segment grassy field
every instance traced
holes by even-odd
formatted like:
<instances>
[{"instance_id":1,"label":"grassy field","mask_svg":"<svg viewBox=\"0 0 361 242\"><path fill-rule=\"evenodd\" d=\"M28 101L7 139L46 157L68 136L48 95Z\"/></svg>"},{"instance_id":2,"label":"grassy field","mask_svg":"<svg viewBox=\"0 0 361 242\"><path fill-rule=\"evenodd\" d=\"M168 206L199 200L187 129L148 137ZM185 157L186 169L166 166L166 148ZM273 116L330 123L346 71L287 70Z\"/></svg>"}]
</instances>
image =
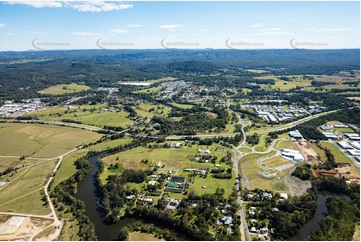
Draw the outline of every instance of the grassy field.
<instances>
[{"instance_id":1,"label":"grassy field","mask_svg":"<svg viewBox=\"0 0 361 242\"><path fill-rule=\"evenodd\" d=\"M331 151L335 158L335 161L338 163L348 163L353 164L353 162L345 155L334 145L330 143L326 142L320 142L322 147L324 147L330 150L332 150Z\"/></svg>"},{"instance_id":2,"label":"grassy field","mask_svg":"<svg viewBox=\"0 0 361 242\"><path fill-rule=\"evenodd\" d=\"M61 241L79 241L80 239L78 235L79 227L77 226L77 222L76 220L74 221L65 221L65 223L61 232L59 239Z\"/></svg>"},{"instance_id":3,"label":"grassy field","mask_svg":"<svg viewBox=\"0 0 361 242\"><path fill-rule=\"evenodd\" d=\"M190 109L194 107L194 105L190 104L184 104L174 103L170 103L171 105L184 109Z\"/></svg>"},{"instance_id":4,"label":"grassy field","mask_svg":"<svg viewBox=\"0 0 361 242\"><path fill-rule=\"evenodd\" d=\"M293 143L291 142L293 141L286 140L282 140L277 144L277 148L282 149L282 148L291 149L296 149Z\"/></svg>"},{"instance_id":5,"label":"grassy field","mask_svg":"<svg viewBox=\"0 0 361 242\"><path fill-rule=\"evenodd\" d=\"M232 179L217 179L210 176L212 175L208 175L206 178L196 177L194 183L190 185L189 190L192 191L196 192L198 194L202 194L209 193L213 194L216 190L218 188L224 188L225 192L224 196L227 197L231 194L235 182L234 175L234 173ZM202 186L206 186L203 189Z\"/></svg>"},{"instance_id":6,"label":"grassy field","mask_svg":"<svg viewBox=\"0 0 361 242\"><path fill-rule=\"evenodd\" d=\"M74 148L82 144L89 143L100 138L102 136L97 133L80 129L50 125L32 124L1 123L0 126L0 137L7 137L0 139L0 155L7 156L19 156L42 157L55 157L65 153Z\"/></svg>"},{"instance_id":7,"label":"grassy field","mask_svg":"<svg viewBox=\"0 0 361 242\"><path fill-rule=\"evenodd\" d=\"M45 206L41 196L40 191L45 183L48 177L51 173L55 166L55 161L50 161L45 163L32 167L16 179L9 183L2 189L0 191L0 211L5 212L35 213L36 214L49 214L50 212L49 208Z\"/></svg>"},{"instance_id":8,"label":"grassy field","mask_svg":"<svg viewBox=\"0 0 361 242\"><path fill-rule=\"evenodd\" d=\"M281 91L287 91L293 88L300 87L304 87L311 86L311 81L306 79L304 79L299 76L292 76L289 81L280 80L278 76L265 76L263 77L258 77L256 78L261 80L264 79L272 79L276 82L275 83L274 85L266 85L274 89L278 89Z\"/></svg>"},{"instance_id":9,"label":"grassy field","mask_svg":"<svg viewBox=\"0 0 361 242\"><path fill-rule=\"evenodd\" d=\"M129 233L129 241L163 241L165 240L161 240L154 236L155 235L139 232L140 231L136 231Z\"/></svg>"},{"instance_id":10,"label":"grassy field","mask_svg":"<svg viewBox=\"0 0 361 242\"><path fill-rule=\"evenodd\" d=\"M265 140L267 136L267 134L264 134L260 136L260 140L258 145L256 147L255 145L255 150L261 152L262 152L266 151L268 146L266 144L266 140Z\"/></svg>"},{"instance_id":11,"label":"grassy field","mask_svg":"<svg viewBox=\"0 0 361 242\"><path fill-rule=\"evenodd\" d=\"M194 162L187 159L187 156L192 155L196 155L197 151L194 149L187 148L189 149L162 148L152 149L142 147L138 147L131 150L124 151L114 155L103 158L104 161L108 164L114 164L118 162L125 168L128 169L132 168L135 169L145 169L148 167L140 163L140 160L147 159L151 162L156 163L160 162L166 164L167 169L200 168L205 167L205 164L208 168L211 164L207 164Z\"/></svg>"},{"instance_id":12,"label":"grassy field","mask_svg":"<svg viewBox=\"0 0 361 242\"><path fill-rule=\"evenodd\" d=\"M277 178L269 179L264 178L259 174L257 173L263 171L264 169L260 167L257 163L257 160L261 158L271 156L275 154L275 151L272 151L266 154L250 154L243 157L240 161L241 162L242 174L247 177L249 183L250 189L260 188L261 189L266 189L274 191L279 191L281 186L284 186L284 184L280 184L280 182L278 182ZM279 173L278 172L278 177L282 177L288 174L288 170L285 170Z\"/></svg>"},{"instance_id":13,"label":"grassy field","mask_svg":"<svg viewBox=\"0 0 361 242\"><path fill-rule=\"evenodd\" d=\"M252 152L252 149L250 148L245 147L241 147L239 150L242 152L248 153Z\"/></svg>"},{"instance_id":14,"label":"grassy field","mask_svg":"<svg viewBox=\"0 0 361 242\"><path fill-rule=\"evenodd\" d=\"M137 113L139 116L151 118L155 116L161 116L163 117L168 116L171 110L171 108L163 105L145 104L141 104L134 107L134 108Z\"/></svg>"},{"instance_id":15,"label":"grassy field","mask_svg":"<svg viewBox=\"0 0 361 242\"><path fill-rule=\"evenodd\" d=\"M195 145L188 147L187 146L180 148L155 148L139 147L109 156L102 159L105 164L104 170L100 177L100 178L104 184L108 176L114 174L120 174L125 169L151 169L159 162L161 163L162 167L158 169L158 173L167 173L168 170L173 170L173 175L180 175L186 177L189 173L183 171L184 168L192 168L203 169L212 168L215 166L210 163L199 163L188 159L189 156L199 155L198 148L204 149L208 148L211 152L212 155L216 155L219 161L224 156L227 150L224 148L214 144L214 145L208 147ZM214 193L217 187L224 187L227 197L232 191L234 182L234 178L229 180L225 179L218 179L212 178L210 174L206 179L200 178L196 178L194 184L190 184L190 190L194 190L200 194L207 193ZM126 184L130 188L134 188L141 190L142 184ZM118 169L108 169L110 164L114 164L119 162L120 166ZM182 197L182 194L170 194L170 197L175 198ZM140 163L144 158L149 160L148 164ZM220 167L229 168L229 166L223 163ZM201 188L206 184L206 189Z\"/></svg>"},{"instance_id":16,"label":"grassy field","mask_svg":"<svg viewBox=\"0 0 361 242\"><path fill-rule=\"evenodd\" d=\"M105 125L112 126L119 126L125 128L129 125L134 123L128 117L128 113L124 111L119 111L111 110L104 104L99 104L97 105L89 105L73 106L70 108L61 107L57 106L31 113L23 116L35 116L40 119L49 120L57 120L68 119L83 123L84 124L92 125L102 127Z\"/></svg>"},{"instance_id":17,"label":"grassy field","mask_svg":"<svg viewBox=\"0 0 361 242\"><path fill-rule=\"evenodd\" d=\"M26 166L34 163L35 161L30 159L26 159L22 160L18 158L12 157L0 157L0 172L2 172L8 168L12 168Z\"/></svg>"},{"instance_id":18,"label":"grassy field","mask_svg":"<svg viewBox=\"0 0 361 242\"><path fill-rule=\"evenodd\" d=\"M53 183L51 187L52 190L61 182L67 179L71 176L76 172L76 168L74 164L75 160L82 157L87 154L88 150L89 149L82 149L74 152L64 157L60 166L53 181Z\"/></svg>"},{"instance_id":19,"label":"grassy field","mask_svg":"<svg viewBox=\"0 0 361 242\"><path fill-rule=\"evenodd\" d=\"M353 133L354 131L350 128L336 128L334 129L336 132L343 133Z\"/></svg>"},{"instance_id":20,"label":"grassy field","mask_svg":"<svg viewBox=\"0 0 361 242\"><path fill-rule=\"evenodd\" d=\"M321 75L307 75L313 77L315 81L322 82L334 82L328 85L322 86L312 86L311 80L305 78L301 75L292 75L287 77L291 80L289 81L280 80L280 76L267 76L257 77L257 79L271 79L275 81L275 85L270 85L260 84L264 87L269 87L273 89L277 89L281 91L287 91L293 88L300 87L305 91L322 92L326 92L335 89L340 89L338 90L354 88L356 93L359 91L359 87L354 87L344 83L345 82L358 80L358 77L349 77L341 76L333 75L335 76Z\"/></svg>"},{"instance_id":21,"label":"grassy field","mask_svg":"<svg viewBox=\"0 0 361 242\"><path fill-rule=\"evenodd\" d=\"M276 157L263 161L263 165L264 164L269 167L273 168L277 168L276 167L288 164L290 164L290 162L283 159L279 157Z\"/></svg>"},{"instance_id":22,"label":"grassy field","mask_svg":"<svg viewBox=\"0 0 361 242\"><path fill-rule=\"evenodd\" d=\"M129 137L123 137L125 138L117 139L113 140L105 141L101 143L87 147L89 150L94 151L101 151L116 147L120 145L124 145L132 142L133 139Z\"/></svg>"},{"instance_id":23,"label":"grassy field","mask_svg":"<svg viewBox=\"0 0 361 242\"><path fill-rule=\"evenodd\" d=\"M39 91L40 94L44 94L59 95L63 94L74 93L88 90L91 88L85 85L81 85L74 83L70 83L72 84L60 84L55 86L49 87L43 90Z\"/></svg>"},{"instance_id":24,"label":"grassy field","mask_svg":"<svg viewBox=\"0 0 361 242\"><path fill-rule=\"evenodd\" d=\"M134 93L139 93L139 94L143 93L152 94L150 93L154 94L158 94L162 88L161 86L154 86L156 87L152 87L140 90L134 91Z\"/></svg>"}]
</instances>

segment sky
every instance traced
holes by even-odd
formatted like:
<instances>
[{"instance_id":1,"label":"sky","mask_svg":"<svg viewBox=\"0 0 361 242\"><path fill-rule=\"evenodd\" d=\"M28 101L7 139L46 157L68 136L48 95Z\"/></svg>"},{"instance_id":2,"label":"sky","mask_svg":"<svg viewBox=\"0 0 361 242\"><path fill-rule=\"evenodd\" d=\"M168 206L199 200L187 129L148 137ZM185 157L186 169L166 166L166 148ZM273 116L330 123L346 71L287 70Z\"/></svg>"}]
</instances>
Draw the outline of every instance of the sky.
<instances>
[{"instance_id":1,"label":"sky","mask_svg":"<svg viewBox=\"0 0 361 242\"><path fill-rule=\"evenodd\" d=\"M28 1L0 1L0 51L5 51L75 49L135 49L190 48L201 49L205 48L228 49L290 49L294 48L327 49L360 48L360 5L359 1L347 2L189 2L178 2L100 1L96 2L82 1L71 2L53 1L42 2Z\"/></svg>"}]
</instances>

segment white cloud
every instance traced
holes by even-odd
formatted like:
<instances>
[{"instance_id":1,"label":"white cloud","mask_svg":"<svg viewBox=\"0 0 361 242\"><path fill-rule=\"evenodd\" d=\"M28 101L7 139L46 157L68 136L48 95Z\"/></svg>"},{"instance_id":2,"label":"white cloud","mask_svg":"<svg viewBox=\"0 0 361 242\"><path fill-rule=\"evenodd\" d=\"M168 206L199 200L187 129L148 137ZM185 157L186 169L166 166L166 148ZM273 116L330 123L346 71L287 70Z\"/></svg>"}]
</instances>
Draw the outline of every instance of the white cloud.
<instances>
[{"instance_id":1,"label":"white cloud","mask_svg":"<svg viewBox=\"0 0 361 242\"><path fill-rule=\"evenodd\" d=\"M100 12L107 11L122 10L130 8L134 7L133 6L132 4L121 3L117 2L106 2L101 1L97 2L63 2L64 6L75 9L79 11L86 12Z\"/></svg>"},{"instance_id":2,"label":"white cloud","mask_svg":"<svg viewBox=\"0 0 361 242\"><path fill-rule=\"evenodd\" d=\"M254 23L256 24L251 24L250 27L259 27L263 25L262 23Z\"/></svg>"},{"instance_id":3,"label":"white cloud","mask_svg":"<svg viewBox=\"0 0 361 242\"><path fill-rule=\"evenodd\" d=\"M5 3L12 4L19 4L26 5L37 8L46 8L44 7L53 8L59 8L63 6L64 5L60 2L52 1L5 1Z\"/></svg>"},{"instance_id":4,"label":"white cloud","mask_svg":"<svg viewBox=\"0 0 361 242\"><path fill-rule=\"evenodd\" d=\"M56 8L65 7L74 9L83 12L100 12L107 11L122 10L134 7L132 6L134 5L130 4L117 2L101 1L78 1L70 2L48 1L5 1L5 3L12 4L20 4L29 6L37 8Z\"/></svg>"},{"instance_id":5,"label":"white cloud","mask_svg":"<svg viewBox=\"0 0 361 242\"><path fill-rule=\"evenodd\" d=\"M208 30L207 29L199 28L198 31L201 32L207 32Z\"/></svg>"},{"instance_id":6,"label":"white cloud","mask_svg":"<svg viewBox=\"0 0 361 242\"><path fill-rule=\"evenodd\" d=\"M110 32L117 33L118 34L122 34L127 32L129 30L123 29L111 29Z\"/></svg>"},{"instance_id":7,"label":"white cloud","mask_svg":"<svg viewBox=\"0 0 361 242\"><path fill-rule=\"evenodd\" d=\"M100 33L86 32L74 32L70 34L77 37L94 37L102 35Z\"/></svg>"},{"instance_id":8,"label":"white cloud","mask_svg":"<svg viewBox=\"0 0 361 242\"><path fill-rule=\"evenodd\" d=\"M11 32L7 32L6 35L11 36L15 35L15 34Z\"/></svg>"},{"instance_id":9,"label":"white cloud","mask_svg":"<svg viewBox=\"0 0 361 242\"><path fill-rule=\"evenodd\" d=\"M309 28L305 28L304 30L309 31L313 31L317 29L315 28L311 28L313 27Z\"/></svg>"},{"instance_id":10,"label":"white cloud","mask_svg":"<svg viewBox=\"0 0 361 242\"><path fill-rule=\"evenodd\" d=\"M6 26L6 24L2 23L0 23L0 28L2 28Z\"/></svg>"},{"instance_id":11,"label":"white cloud","mask_svg":"<svg viewBox=\"0 0 361 242\"><path fill-rule=\"evenodd\" d=\"M127 25L126 27L133 28L138 28L143 26L139 24L129 24L131 25Z\"/></svg>"},{"instance_id":12,"label":"white cloud","mask_svg":"<svg viewBox=\"0 0 361 242\"><path fill-rule=\"evenodd\" d=\"M327 31L349 31L353 29L351 28L323 28L320 30Z\"/></svg>"},{"instance_id":13,"label":"white cloud","mask_svg":"<svg viewBox=\"0 0 361 242\"><path fill-rule=\"evenodd\" d=\"M161 25L160 28L162 29L166 29L170 31L174 30L178 28L180 28L184 26L183 24L164 24L166 25Z\"/></svg>"}]
</instances>

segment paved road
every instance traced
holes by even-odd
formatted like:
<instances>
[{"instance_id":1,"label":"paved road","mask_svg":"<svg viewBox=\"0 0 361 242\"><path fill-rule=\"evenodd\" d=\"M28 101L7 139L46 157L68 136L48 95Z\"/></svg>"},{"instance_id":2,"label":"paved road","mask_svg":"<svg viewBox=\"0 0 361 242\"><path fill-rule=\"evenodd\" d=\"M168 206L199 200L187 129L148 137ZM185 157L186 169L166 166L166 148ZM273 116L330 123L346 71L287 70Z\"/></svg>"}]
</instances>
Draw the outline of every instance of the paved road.
<instances>
[{"instance_id":1,"label":"paved road","mask_svg":"<svg viewBox=\"0 0 361 242\"><path fill-rule=\"evenodd\" d=\"M238 210L241 218L241 225L240 229L243 242L244 240L251 241L251 238L248 229L247 222L245 217L245 213L243 209L242 191L244 187L244 184L240 182L243 176L242 175L242 171L239 166L240 166L240 158L241 160L243 154L238 149L245 145L245 134L244 130L245 126L243 125L242 125L241 132L243 136L243 140L240 145L236 147L232 145L234 156L235 158L233 164L233 168L236 179L237 197ZM236 114L238 121L239 124L243 124L241 119L239 115L240 114Z\"/></svg>"}]
</instances>

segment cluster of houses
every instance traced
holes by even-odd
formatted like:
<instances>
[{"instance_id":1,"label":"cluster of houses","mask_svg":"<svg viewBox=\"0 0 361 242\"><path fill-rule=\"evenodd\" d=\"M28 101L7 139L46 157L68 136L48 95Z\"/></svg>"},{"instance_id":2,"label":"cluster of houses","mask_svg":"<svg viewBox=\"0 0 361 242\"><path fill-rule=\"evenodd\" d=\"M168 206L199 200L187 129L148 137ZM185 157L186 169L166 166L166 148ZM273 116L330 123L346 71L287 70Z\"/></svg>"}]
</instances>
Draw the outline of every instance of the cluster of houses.
<instances>
[{"instance_id":1,"label":"cluster of houses","mask_svg":"<svg viewBox=\"0 0 361 242\"><path fill-rule=\"evenodd\" d=\"M42 101L38 98L34 99L24 99L20 101L22 102L15 103L14 101L10 100L5 101L4 105L0 108L0 117L17 117L27 113L33 112L46 106L46 103L40 102Z\"/></svg>"},{"instance_id":2,"label":"cluster of houses","mask_svg":"<svg viewBox=\"0 0 361 242\"><path fill-rule=\"evenodd\" d=\"M273 195L271 192L260 190L254 190L252 191L246 192L244 196L244 200L249 201L247 207L247 214L248 226L249 232L257 235L259 239L269 240L269 234L274 234L274 228L269 229L265 224L264 221L258 221L263 217L262 212L262 208L257 205L261 201L270 201L274 199L278 199L281 201L288 199L288 195L285 193L281 193ZM275 206L271 206L269 210L276 213L280 210Z\"/></svg>"},{"instance_id":3,"label":"cluster of houses","mask_svg":"<svg viewBox=\"0 0 361 242\"><path fill-rule=\"evenodd\" d=\"M185 182L185 178L180 176L172 176L170 182L167 183L165 190L167 192L177 193L181 193L186 189L188 188L188 184L186 183Z\"/></svg>"},{"instance_id":4,"label":"cluster of houses","mask_svg":"<svg viewBox=\"0 0 361 242\"><path fill-rule=\"evenodd\" d=\"M259 117L263 117L265 119L270 123L275 123L294 120L304 117L313 113L321 112L326 110L326 108L321 106L316 105L314 106L310 106L306 109L302 107L293 105L253 105L248 104L240 106L243 108L252 109L257 113Z\"/></svg>"},{"instance_id":5,"label":"cluster of houses","mask_svg":"<svg viewBox=\"0 0 361 242\"><path fill-rule=\"evenodd\" d=\"M181 80L179 81L166 82L162 84L161 83L162 91L160 92L161 96L161 99L164 100L168 100L172 98L172 97L176 95L182 90L190 87L191 85L191 83Z\"/></svg>"}]
</instances>

